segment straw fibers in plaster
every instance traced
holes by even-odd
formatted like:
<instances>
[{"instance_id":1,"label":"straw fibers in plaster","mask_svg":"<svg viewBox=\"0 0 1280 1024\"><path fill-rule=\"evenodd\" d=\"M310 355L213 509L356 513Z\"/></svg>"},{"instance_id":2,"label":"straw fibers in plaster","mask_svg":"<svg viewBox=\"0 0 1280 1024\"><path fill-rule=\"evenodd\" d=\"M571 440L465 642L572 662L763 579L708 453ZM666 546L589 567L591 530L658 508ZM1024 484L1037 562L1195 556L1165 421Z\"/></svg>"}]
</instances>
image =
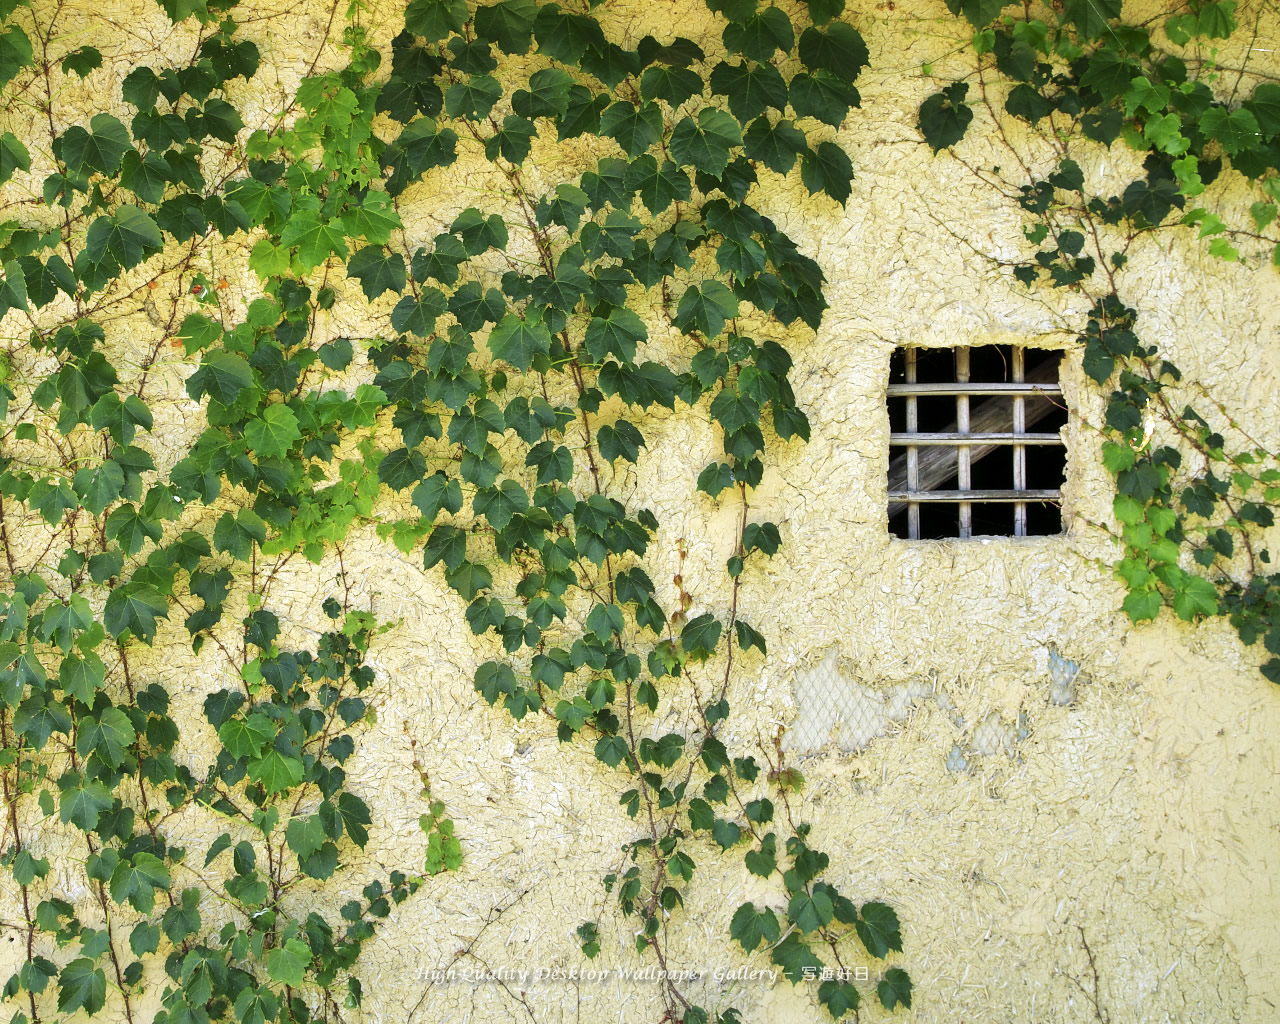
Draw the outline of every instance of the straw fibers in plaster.
<instances>
[{"instance_id":1,"label":"straw fibers in plaster","mask_svg":"<svg viewBox=\"0 0 1280 1024\"><path fill-rule=\"evenodd\" d=\"M933 159L915 127L915 109L935 86L918 71L928 61L942 77L968 74L963 28L938 2L850 3L873 60L858 82L864 102L837 132L858 173L846 209L808 197L798 179L764 173L751 199L826 269L830 307L819 335L792 334L795 390L814 427L811 444L776 446L751 514L780 524L784 545L777 558L745 574L740 613L767 634L770 654L739 660L724 739L735 754L778 739L808 779L792 810L831 858L830 879L857 899L884 899L899 911L916 1000L908 1019L924 1022L1266 1022L1280 1019L1280 791L1280 700L1225 624L1189 628L1166 617L1135 631L1119 612L1123 591L1105 566L1115 551L1092 522L1108 522L1111 498L1094 431L1104 405L1069 350L1062 375L1071 417L1064 536L1021 540L901 542L886 533L886 373L894 346L996 343L1066 347L1086 305L1080 297L1020 289L990 261L1019 253L1022 222L1016 207L947 153ZM361 960L366 1022L653 1021L660 1013L652 981L537 978L532 972L651 966L633 953L633 923L616 915L600 883L635 830L617 804L621 778L537 720L515 723L472 691L472 671L498 649L465 628L462 602L439 577L366 530L351 537L342 563L281 566L268 594L291 642L305 643L323 623L319 604L345 583L355 603L399 624L375 644L377 723L361 735L347 770L375 818L366 862L302 898L338 907L372 877L422 863L420 780L411 767L410 739L461 837L465 862L396 908ZM1125 297L1144 314L1140 329L1268 443L1280 444L1280 292L1274 274L1215 263L1190 236L1163 234L1132 251ZM682 573L698 612L728 610L724 568L740 510L695 494L695 476L719 449L705 407L643 419L649 449L610 488L653 509L662 523L653 576L669 606L680 542L689 550ZM729 918L744 899L780 906L779 894L742 870L740 854L707 849L669 929L671 968L708 972L685 990L713 1010L735 1003L749 1021L785 1024L820 1019L809 986L717 978L715 970L770 967L728 942ZM107 62L82 84L69 80L58 112L63 124L87 120L135 63L191 52L190 27L172 28L149 1L65 4L66 28L91 35ZM268 123L309 65L336 66L341 55L324 41L330 5L254 2L238 8L264 59L257 78L232 90L250 128ZM165 628L134 671L171 689L180 721L199 738L200 702L227 674L211 651L193 657L182 630ZM411 188L401 205L410 246L429 238L501 177L474 159ZM614 39L688 34L715 55L719 30L699 2L613 0L598 11ZM164 466L201 427L180 386L192 363L162 360L154 451ZM530 171L538 188L573 179L609 142L537 147ZM128 289L108 318L114 344L146 351L164 328ZM389 298L357 321L358 287L335 281L344 296L318 328L325 337L385 331ZM232 316L259 292L240 243L210 253L210 267L228 279ZM84 901L74 850L51 829L37 843L55 856L54 883ZM958 154L973 167L1009 163L980 114ZM1091 184L1119 181L1136 162L1118 149L1080 152ZM172 828L194 864L220 827L193 812ZM396 4L374 2L365 21L384 51L399 19ZM600 958L586 962L572 930L602 911ZM1215 184L1208 198L1227 207L1248 205L1237 180ZM1011 141L1047 168L1048 148L1009 124ZM496 971L487 982L432 980L447 968ZM652 350L680 359L682 340L654 332ZM651 736L689 724L660 705ZM199 773L208 753L189 741L179 755ZM1265 12L1260 39L1280 39L1274 14ZM846 962L879 971L850 947ZM17 951L0 943L3 975ZM863 1022L889 1016L866 1004Z\"/></svg>"}]
</instances>

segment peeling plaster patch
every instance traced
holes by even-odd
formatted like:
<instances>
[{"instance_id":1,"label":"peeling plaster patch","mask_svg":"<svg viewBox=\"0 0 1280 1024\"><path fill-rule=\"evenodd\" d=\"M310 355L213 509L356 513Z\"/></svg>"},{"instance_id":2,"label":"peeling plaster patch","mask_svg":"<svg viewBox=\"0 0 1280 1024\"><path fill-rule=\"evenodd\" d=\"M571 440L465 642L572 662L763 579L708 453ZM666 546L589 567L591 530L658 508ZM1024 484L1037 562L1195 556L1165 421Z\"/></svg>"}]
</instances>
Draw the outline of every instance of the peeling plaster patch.
<instances>
[{"instance_id":1,"label":"peeling plaster patch","mask_svg":"<svg viewBox=\"0 0 1280 1024\"><path fill-rule=\"evenodd\" d=\"M915 678L883 690L876 690L851 680L840 671L838 653L833 649L816 665L800 673L795 684L796 719L786 730L782 742L783 750L801 755L818 753L833 743L843 752L859 751L884 734L891 722L900 722L906 718L915 700L937 697L935 684L922 678Z\"/></svg>"},{"instance_id":2,"label":"peeling plaster patch","mask_svg":"<svg viewBox=\"0 0 1280 1024\"><path fill-rule=\"evenodd\" d=\"M1080 670L1079 664L1064 657L1051 645L1048 649L1049 662L1048 667L1050 682L1049 699L1055 704L1062 706L1071 704L1076 698L1075 686Z\"/></svg>"}]
</instances>

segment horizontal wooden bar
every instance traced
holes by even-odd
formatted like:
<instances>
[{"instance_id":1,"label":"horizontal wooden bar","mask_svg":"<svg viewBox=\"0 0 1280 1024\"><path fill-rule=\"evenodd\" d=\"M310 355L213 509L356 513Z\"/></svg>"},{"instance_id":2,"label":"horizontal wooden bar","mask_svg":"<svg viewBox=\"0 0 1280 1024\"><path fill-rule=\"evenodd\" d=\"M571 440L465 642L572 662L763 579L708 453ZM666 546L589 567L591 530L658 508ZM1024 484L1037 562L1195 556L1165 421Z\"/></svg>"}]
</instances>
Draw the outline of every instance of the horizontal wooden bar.
<instances>
[{"instance_id":1,"label":"horizontal wooden bar","mask_svg":"<svg viewBox=\"0 0 1280 1024\"><path fill-rule=\"evenodd\" d=\"M1008 382L1004 383L936 383L888 384L887 393L888 397L922 396L954 396L958 395L1022 397L1041 395L1061 395L1061 386L1054 384Z\"/></svg>"},{"instance_id":2,"label":"horizontal wooden bar","mask_svg":"<svg viewBox=\"0 0 1280 1024\"><path fill-rule=\"evenodd\" d=\"M910 502L1007 502L1030 501L1056 501L1061 499L1061 492L1056 489L1034 489L982 490L945 490L925 491L889 490L889 498L894 501Z\"/></svg>"},{"instance_id":3,"label":"horizontal wooden bar","mask_svg":"<svg viewBox=\"0 0 1280 1024\"><path fill-rule=\"evenodd\" d=\"M955 446L981 444L1016 444L1037 445L1064 444L1058 433L983 432L966 434L955 432L903 432L890 434L890 445L895 446L935 446L942 445Z\"/></svg>"}]
</instances>

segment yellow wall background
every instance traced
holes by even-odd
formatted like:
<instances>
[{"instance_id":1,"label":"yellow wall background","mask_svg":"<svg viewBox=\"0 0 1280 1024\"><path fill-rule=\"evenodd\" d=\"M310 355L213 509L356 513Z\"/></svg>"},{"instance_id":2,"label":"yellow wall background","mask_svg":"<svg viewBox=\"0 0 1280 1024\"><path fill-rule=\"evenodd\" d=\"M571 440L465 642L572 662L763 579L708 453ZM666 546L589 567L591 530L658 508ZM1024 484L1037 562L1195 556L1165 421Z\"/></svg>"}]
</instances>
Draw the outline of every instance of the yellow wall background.
<instances>
[{"instance_id":1,"label":"yellow wall background","mask_svg":"<svg viewBox=\"0 0 1280 1024\"><path fill-rule=\"evenodd\" d=\"M936 0L860 1L844 14L866 37L873 62L857 82L864 102L836 132L858 175L845 209L765 170L751 199L826 270L830 307L820 331L791 334L795 390L814 427L811 443L777 446L751 508L781 527L782 552L746 574L740 613L768 636L769 654L738 661L725 740L730 749L786 739L805 680L817 678L894 712L865 749L796 755L808 782L792 808L831 858L830 879L857 899L883 898L899 911L916 1001L909 1019L924 1022L1265 1022L1280 1018L1280 698L1225 621L1191 627L1169 616L1134 630L1119 609L1124 588L1109 573L1111 491L1096 433L1106 398L1086 381L1071 343L1089 303L1070 292L1022 288L991 261L1022 253L1020 211L970 169L1014 163L980 115L956 153L933 157L914 124L919 102L937 88L920 64L946 79L970 70L965 27ZM361 735L348 770L376 821L366 866L329 881L315 897L338 907L373 876L422 864L420 780L411 765L411 740L462 840L465 861L397 908L360 961L367 1002L352 1022L651 1021L660 1013L654 984L619 980L428 984L428 970L646 966L599 879L618 867L634 826L617 805L621 779L534 716L518 724L473 692L472 671L499 648L469 633L460 598L367 527L348 543L343 562L355 603L399 624L376 643L377 723ZM887 370L896 345L1066 345L1063 382L1072 410L1064 536L906 543L886 534ZM1280 443L1280 291L1275 270L1222 264L1187 230L1149 235L1132 251L1125 298L1143 314L1138 329L1271 447ZM662 524L652 576L670 605L681 542L689 550L682 576L701 610L725 614L738 508L694 492L697 474L719 449L704 405L639 420L649 444L637 467L620 467L610 487L652 507ZM106 63L83 82L66 76L53 113L60 129L103 109L124 112L119 83L133 66L191 54L193 26L172 26L151 0L34 0L34 17L57 15L70 44L98 46ZM343 3L247 0L236 11L263 55L259 75L232 88L249 130L273 123L305 72L339 66ZM673 968L769 967L729 943L729 917L745 898L778 905L782 897L709 845L669 931ZM167 685L192 736L180 754L199 775L206 763L199 703L230 671L211 647L194 657L180 622L170 622L134 670ZM409 249L427 241L467 205L500 211L500 177L473 147L453 169L431 172L400 199ZM164 338L170 307L190 311L165 255L136 270L103 308L112 343L141 355ZM697 0L609 0L598 12L615 41L686 34L714 53L720 28ZM710 1009L735 1003L754 1022L804 1022L821 1018L809 987L708 978L688 987ZM280 567L268 595L289 636L303 643L322 622L319 604L338 587L336 558L314 567L295 559ZM151 445L170 462L201 420L180 386L195 364L167 348L157 370L164 392ZM196 265L229 281L222 299L234 317L262 290L237 242L202 246ZM334 270L340 301L319 323L324 337L388 332L389 295L369 306ZM579 141L535 147L530 184L547 188L576 176L612 143ZM31 199L52 163L33 149L33 167L0 192L3 217L49 218ZM1080 149L1090 184L1122 183L1140 162L1120 144ZM1250 60L1279 69L1280 23L1273 8L1244 0L1237 18L1263 18ZM194 865L223 825L193 814L170 826ZM1051 702L1050 652L1080 665L1071 704ZM1237 174L1213 184L1205 200L1242 218L1250 201ZM403 8L377 0L362 18L385 53ZM603 906L600 958L587 964L572 931ZM21 347L29 324L4 322L17 373L38 373L40 360ZM1042 169L1052 165L1049 147L1006 123L1012 142ZM85 900L80 866L56 860L51 880ZM4 127L17 132L39 114L20 98L7 103ZM653 352L680 353L682 339L651 324ZM686 724L664 704L651 725L656 736ZM71 858L56 830L43 830L36 846ZM0 941L0 976L21 953ZM864 1023L889 1016L866 1005ZM969 767L948 769L955 748Z\"/></svg>"}]
</instances>

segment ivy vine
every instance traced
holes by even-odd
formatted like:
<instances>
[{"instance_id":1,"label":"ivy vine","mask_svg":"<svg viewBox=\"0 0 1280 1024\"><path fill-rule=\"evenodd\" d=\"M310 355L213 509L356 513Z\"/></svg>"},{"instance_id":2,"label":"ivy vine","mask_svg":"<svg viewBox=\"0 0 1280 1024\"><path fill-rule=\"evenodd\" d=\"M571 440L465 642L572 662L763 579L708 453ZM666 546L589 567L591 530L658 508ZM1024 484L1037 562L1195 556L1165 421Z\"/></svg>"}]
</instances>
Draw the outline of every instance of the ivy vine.
<instances>
[{"instance_id":1,"label":"ivy vine","mask_svg":"<svg viewBox=\"0 0 1280 1024\"><path fill-rule=\"evenodd\" d=\"M333 919L309 893L359 856L375 823L344 772L378 681L366 657L384 625L342 596L324 604L332 624L311 649L285 650L270 590L290 558L338 560L353 528L368 526L441 577L466 603L465 622L496 654L475 673L475 689L516 719L539 715L618 774L637 836L604 887L636 927L636 947L666 967L667 929L706 858L739 850L747 871L776 885L774 900L737 907L728 938L776 963L793 983L847 958L852 940L880 959L903 949L894 909L840 892L789 800L804 779L775 749L730 751L720 737L736 666L768 653L765 635L736 612L744 569L779 550L779 528L750 514L768 443L808 440L809 422L794 400L782 327L822 322L823 271L748 198L759 174L792 171L835 212L851 193L852 161L830 135L860 101L854 83L869 57L840 0L811 0L795 14L752 0L709 0L722 22L723 58L682 37L618 45L591 13L598 2L410 0L388 54L375 47L359 1L342 16L343 67L324 69L318 53L289 102L252 130L233 97L259 73L260 51L242 35L235 0L159 0L173 22L190 22L199 44L185 64L134 67L120 84L128 119L103 111L72 125L58 102L60 76L90 76L104 61L93 45L68 46L54 10L1 0L0 73L10 116L34 103L37 135L0 135L0 180L31 188L30 210L0 226L0 311L28 332L0 366L0 534L10 582L0 626L0 770L9 816L4 860L21 892L27 960L3 990L23 1024L78 1012L134 1017L149 962L164 968L160 1023L339 1020L363 999L355 961L377 925L429 875L459 867L462 851L446 808L424 787L423 860L373 881ZM689 405L704 410L723 437L723 456L699 474L699 490L740 510L729 607L691 617L692 593L664 608L646 561L659 521L621 485L647 443L631 415ZM134 679L130 659L179 623L225 683L205 699L205 723L182 720L161 684ZM439 169L483 157L502 180L486 208L468 207L434 238L420 237L404 215L434 201ZM33 847L35 830L81 844L93 906L71 904ZM587 136L608 152L575 180L533 185L535 149ZM186 407L202 409L198 429L157 437L165 368L186 364ZM261 292L237 315L215 252L218 239L241 241ZM219 818L225 827L196 868L166 830L188 812ZM664 1020L733 1022L738 1010L701 1008L668 979ZM857 1011L861 993L842 973L819 984L816 997L835 1019ZM676 366L648 359L650 331L659 320L688 340ZM909 975L892 965L875 989L883 1007L911 1006ZM344 337L329 327L347 307L385 327L374 337ZM198 773L176 754L185 738L204 750L216 734L216 756ZM678 708L692 728L655 735L658 708ZM599 917L577 927L585 956L599 954ZM122 325L136 311L153 326L141 341Z\"/></svg>"},{"instance_id":2,"label":"ivy vine","mask_svg":"<svg viewBox=\"0 0 1280 1024\"><path fill-rule=\"evenodd\" d=\"M1239 31L1234 0L1193 0L1150 22L1126 22L1120 0L1066 0L1051 7L989 0L946 0L951 11L971 24L975 70L928 97L919 109L919 130L935 153L956 145L975 122L975 106L996 121L1008 114L1032 129L1039 151L998 133L1024 177L1019 183L987 168L970 167L985 184L1007 194L1031 220L1024 236L1038 250L1007 268L1023 286L1071 289L1091 303L1079 336L1085 374L1110 392L1102 425L1102 458L1116 485L1112 531L1123 552L1113 569L1128 591L1122 607L1134 624L1155 618L1166 605L1183 621L1225 615L1247 646L1261 641L1267 653L1260 670L1269 681L1280 682L1280 575L1266 571L1272 560L1261 533L1273 525L1280 496L1280 456L1260 442L1199 382L1185 380L1179 368L1140 336L1139 313L1124 297L1125 270L1133 244L1160 230L1193 226L1214 258L1254 266L1280 263L1276 202L1280 199L1280 84L1263 70L1220 61L1219 46ZM1089 157L1120 143L1143 156L1140 173L1117 194L1097 191ZM1194 205L1219 178L1234 178L1251 192L1246 215L1235 201Z\"/></svg>"}]
</instances>

